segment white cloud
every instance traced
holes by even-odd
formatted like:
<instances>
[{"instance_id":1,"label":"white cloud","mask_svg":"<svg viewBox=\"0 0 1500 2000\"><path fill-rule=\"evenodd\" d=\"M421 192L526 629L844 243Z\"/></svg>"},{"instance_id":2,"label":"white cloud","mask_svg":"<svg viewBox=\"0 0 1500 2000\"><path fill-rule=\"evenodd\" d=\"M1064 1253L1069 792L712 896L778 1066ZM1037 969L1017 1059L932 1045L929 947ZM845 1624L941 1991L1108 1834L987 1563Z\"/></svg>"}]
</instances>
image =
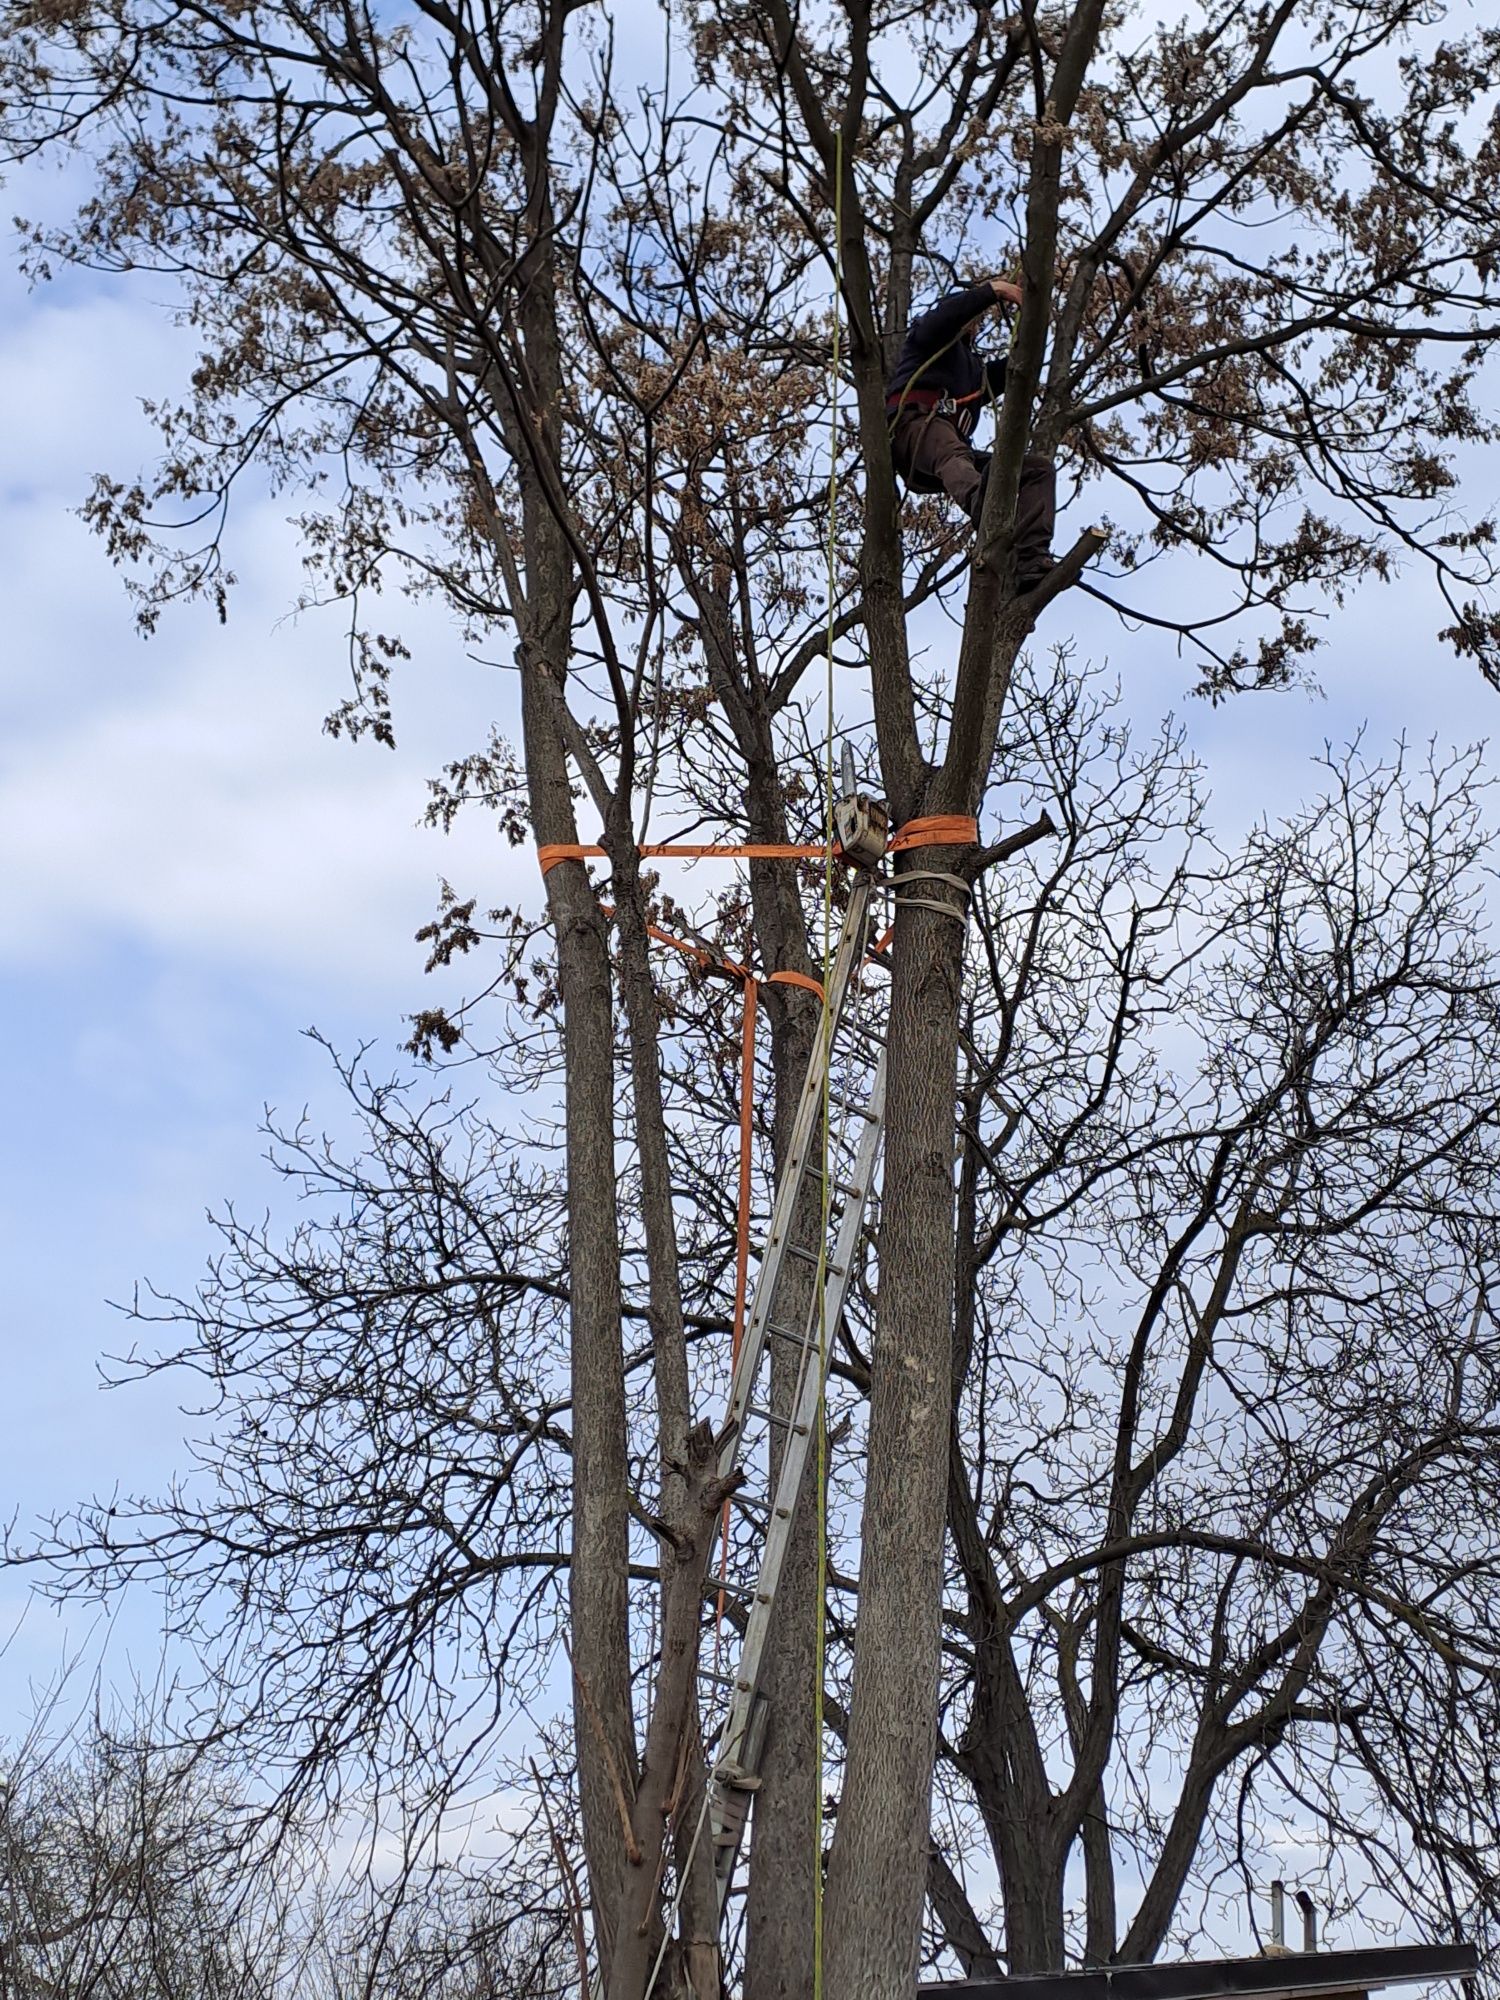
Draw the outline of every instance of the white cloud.
<instances>
[{"instance_id":1,"label":"white cloud","mask_svg":"<svg viewBox=\"0 0 1500 2000\"><path fill-rule=\"evenodd\" d=\"M344 695L344 649L333 617L283 618L299 582L291 535L268 503L247 511L236 542L243 577L224 627L199 608L170 616L149 644L135 637L121 585L82 526L33 496L0 507L0 601L7 603L10 629L0 760L0 957L33 962L66 959L103 938L278 972L311 968L353 979L393 965L413 969L412 930L432 912L438 875L456 875L487 897L536 890L535 875L476 818L447 839L418 828L431 772L482 742L496 697L509 700L509 684L467 661L457 639L431 613L411 621L425 641L399 709L411 717L397 752L328 740L320 719Z\"/></svg>"},{"instance_id":2,"label":"white cloud","mask_svg":"<svg viewBox=\"0 0 1500 2000\"><path fill-rule=\"evenodd\" d=\"M358 974L389 963L394 940L409 959L411 930L431 909L436 875L465 868L486 878L487 894L515 859L477 824L447 842L417 830L428 768L415 756L333 744L318 734L318 710L293 668L249 660L244 637L224 637L212 662L187 658L136 696L97 701L82 712L65 698L45 725L7 743L0 757L0 846L8 857L0 892L0 953L29 958L67 956L97 932L123 934L154 947L283 970L319 963Z\"/></svg>"},{"instance_id":3,"label":"white cloud","mask_svg":"<svg viewBox=\"0 0 1500 2000\"><path fill-rule=\"evenodd\" d=\"M438 875L452 874L486 897L538 890L534 871L476 820L448 840L417 829L429 774L479 744L511 699L511 682L467 661L456 635L429 609L383 616L423 644L397 691L400 750L332 742L321 734L322 715L346 693L344 650L337 616L286 621L301 580L288 503L252 502L234 522L234 567L242 579L223 628L201 607L168 615L151 643L137 638L122 581L76 513L97 470L130 479L156 448L138 397L168 394L193 346L143 289L125 298L68 285L27 297L12 271L0 278L0 374L8 416L0 444L0 601L5 607L0 726L0 957L18 964L66 963L102 944L123 942L196 961L347 982L417 971L411 932L432 912Z\"/></svg>"},{"instance_id":4,"label":"white cloud","mask_svg":"<svg viewBox=\"0 0 1500 2000\"><path fill-rule=\"evenodd\" d=\"M105 294L63 298L44 288L26 296L12 271L3 275L11 309L0 322L0 375L6 383L6 424L0 440L0 489L9 498L61 495L75 505L96 470L120 471L127 455L150 452L152 435L140 400L168 395L180 384L194 352L190 336L142 293L126 299Z\"/></svg>"}]
</instances>

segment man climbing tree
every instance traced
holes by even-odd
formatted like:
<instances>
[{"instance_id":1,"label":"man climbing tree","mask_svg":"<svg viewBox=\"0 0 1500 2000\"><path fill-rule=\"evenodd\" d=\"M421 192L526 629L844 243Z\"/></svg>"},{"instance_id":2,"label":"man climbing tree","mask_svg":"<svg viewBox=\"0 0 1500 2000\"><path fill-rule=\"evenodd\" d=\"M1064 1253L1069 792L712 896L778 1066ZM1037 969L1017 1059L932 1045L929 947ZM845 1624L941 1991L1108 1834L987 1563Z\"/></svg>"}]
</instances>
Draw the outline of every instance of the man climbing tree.
<instances>
[{"instance_id":1,"label":"man climbing tree","mask_svg":"<svg viewBox=\"0 0 1500 2000\"><path fill-rule=\"evenodd\" d=\"M974 450L972 442L982 404L998 400L1006 387L1006 357L982 355L976 343L985 315L1003 301L1019 308L1023 294L1018 286L998 276L945 294L932 309L912 320L888 387L887 410L892 426L891 446L894 466L913 492L947 492L977 525L988 482L991 454ZM1056 510L1055 470L1048 460L1029 454L1023 460L1016 521L1017 584L1022 593L1033 589L1052 568L1051 542Z\"/></svg>"}]
</instances>

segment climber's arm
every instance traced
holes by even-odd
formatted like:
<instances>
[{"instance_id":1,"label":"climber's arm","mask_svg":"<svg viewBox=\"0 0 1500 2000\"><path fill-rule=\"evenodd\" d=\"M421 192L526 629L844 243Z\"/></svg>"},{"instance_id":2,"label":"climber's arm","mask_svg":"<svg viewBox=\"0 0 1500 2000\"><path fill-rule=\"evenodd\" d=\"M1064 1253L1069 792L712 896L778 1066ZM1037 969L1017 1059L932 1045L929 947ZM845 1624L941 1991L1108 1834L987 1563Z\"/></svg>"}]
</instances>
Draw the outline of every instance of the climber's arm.
<instances>
[{"instance_id":1,"label":"climber's arm","mask_svg":"<svg viewBox=\"0 0 1500 2000\"><path fill-rule=\"evenodd\" d=\"M1003 279L993 278L968 288L948 294L927 312L912 321L908 334L909 347L924 358L947 346L960 335L965 327L991 309L1002 299L1019 302L1019 289Z\"/></svg>"}]
</instances>

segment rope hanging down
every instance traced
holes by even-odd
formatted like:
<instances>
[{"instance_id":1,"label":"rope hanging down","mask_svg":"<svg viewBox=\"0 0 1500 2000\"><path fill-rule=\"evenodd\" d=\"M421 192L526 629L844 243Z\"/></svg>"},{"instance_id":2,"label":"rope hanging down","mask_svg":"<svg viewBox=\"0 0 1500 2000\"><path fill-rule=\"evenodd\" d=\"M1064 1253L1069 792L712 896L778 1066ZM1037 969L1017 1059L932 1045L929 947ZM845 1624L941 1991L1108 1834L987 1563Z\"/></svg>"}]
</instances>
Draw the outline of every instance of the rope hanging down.
<instances>
[{"instance_id":1,"label":"rope hanging down","mask_svg":"<svg viewBox=\"0 0 1500 2000\"><path fill-rule=\"evenodd\" d=\"M821 1222L815 1283L817 1296L820 1384L826 1383L829 1332L826 1304L828 1230L831 1212L831 1053L833 1017L830 1001L836 802L833 769L835 726L835 603L837 578L838 431L842 319L844 134L841 124L836 129L834 156L834 256L832 332L829 372L829 464L827 542L825 682L825 836L823 918L823 999L819 1027L823 1056L823 1097L821 1109ZM813 1856L812 2000L823 2000L824 1910L822 1863L823 1837L823 1752L827 1571L827 1446L826 1397L821 1385L816 1409L814 1648L812 1702Z\"/></svg>"}]
</instances>

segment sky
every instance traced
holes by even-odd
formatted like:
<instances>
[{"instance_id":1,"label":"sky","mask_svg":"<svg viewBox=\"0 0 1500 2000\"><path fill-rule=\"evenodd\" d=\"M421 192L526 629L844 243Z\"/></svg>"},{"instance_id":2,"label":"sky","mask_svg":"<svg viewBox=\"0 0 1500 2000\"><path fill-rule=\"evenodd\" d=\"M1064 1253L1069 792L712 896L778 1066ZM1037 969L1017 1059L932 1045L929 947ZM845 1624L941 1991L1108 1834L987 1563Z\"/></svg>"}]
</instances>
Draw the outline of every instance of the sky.
<instances>
[{"instance_id":1,"label":"sky","mask_svg":"<svg viewBox=\"0 0 1500 2000\"><path fill-rule=\"evenodd\" d=\"M406 1014L438 998L412 934L433 913L441 877L485 901L540 901L533 864L472 819L448 838L419 826L429 776L512 722L513 684L428 608L401 617L415 654L397 686L398 749L331 741L320 722L348 688L338 615L288 616L300 582L296 539L276 501L251 501L231 529L236 589L225 626L206 608L171 613L150 642L138 637L122 580L76 513L98 471L129 477L154 449L140 399L168 393L192 355L150 288L76 273L29 292L9 258L0 267L0 903L0 1312L8 1370L0 1410L0 1514L25 1525L85 1494L155 1487L184 1464L191 1423L172 1384L101 1393L98 1360L130 1339L116 1308L139 1279L189 1289L214 1244L204 1211L230 1197L252 1211L277 1197L257 1129L267 1104L336 1124L341 1105L326 1059L302 1032L315 1025L343 1048L372 1040L371 1065L396 1064ZM1118 673L1127 711L1147 728L1175 708L1206 768L1222 834L1294 807L1318 785L1313 759L1363 729L1373 754L1399 737L1463 745L1495 733L1500 698L1432 641L1441 609L1423 577L1365 590L1333 621L1319 667L1324 692L1242 699L1216 711L1185 696L1196 673L1159 634L1126 631L1099 605L1077 596L1055 608L1042 632ZM109 1634L92 1613L35 1607L13 1582L0 1585L0 1739L13 1732L73 1649L103 1660L107 1680L151 1670L156 1637L151 1606L134 1606ZM13 180L4 213L46 211L66 190ZM1500 463L1474 470L1473 512L1495 503Z\"/></svg>"},{"instance_id":2,"label":"sky","mask_svg":"<svg viewBox=\"0 0 1500 2000\"><path fill-rule=\"evenodd\" d=\"M0 1513L25 1523L88 1492L153 1486L184 1460L177 1390L101 1393L97 1361L129 1340L117 1302L146 1276L168 1289L190 1288L212 1244L204 1210L230 1196L253 1211L275 1194L256 1129L267 1104L334 1123L340 1108L326 1058L301 1032L315 1024L343 1049L372 1039L371 1065L396 1064L405 1015L439 997L413 934L433 913L443 876L497 898L536 893L532 864L474 821L447 837L420 827L428 777L478 744L511 707L510 677L472 660L441 619L408 609L401 627L415 647L398 751L329 739L321 719L348 691L337 616L287 617L299 578L296 539L273 503L248 505L232 530L239 587L225 626L205 607L170 616L150 641L139 638L121 578L77 513L97 471L134 471L154 448L139 399L170 390L190 353L149 291L73 275L29 293L9 258L0 271L0 854L0 1093L0 1312L8 1390L0 1400ZM0 1739L94 1622L25 1608L13 1583L0 1588ZM151 1671L152 1613L144 1608L127 1619L132 1669ZM58 191L11 181L6 212L51 201Z\"/></svg>"}]
</instances>

